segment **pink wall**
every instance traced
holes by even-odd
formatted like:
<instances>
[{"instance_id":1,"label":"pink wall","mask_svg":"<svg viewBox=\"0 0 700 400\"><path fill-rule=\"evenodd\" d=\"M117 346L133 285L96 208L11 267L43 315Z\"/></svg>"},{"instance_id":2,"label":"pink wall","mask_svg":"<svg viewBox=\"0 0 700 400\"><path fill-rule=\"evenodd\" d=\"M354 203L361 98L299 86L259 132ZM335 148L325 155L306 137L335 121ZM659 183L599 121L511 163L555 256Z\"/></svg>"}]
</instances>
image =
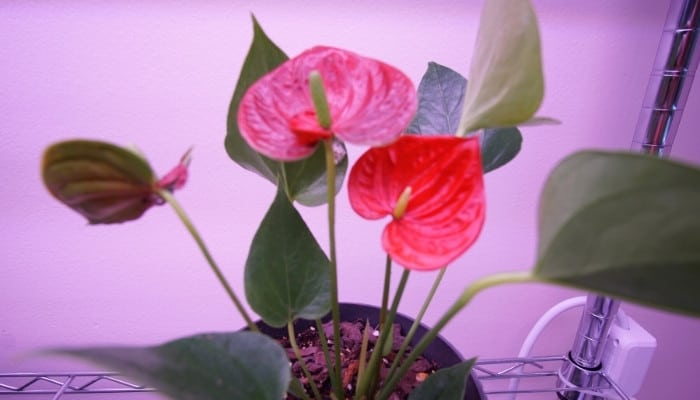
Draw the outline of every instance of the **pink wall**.
<instances>
[{"instance_id":1,"label":"pink wall","mask_svg":"<svg viewBox=\"0 0 700 400\"><path fill-rule=\"evenodd\" d=\"M195 146L190 182L178 196L204 235L230 280L242 296L242 268L252 236L273 194L273 187L231 163L223 149L226 110L251 34L250 12L254 12L269 34L290 55L319 43L343 47L390 62L407 72L417 84L430 59L467 73L481 2L439 0L425 1L279 1L137 2L21 1L0 1L0 164L2 235L0 282L0 371L88 368L74 361L16 356L46 346L116 343L151 344L202 331L233 330L243 325L172 211L164 207L149 211L142 221L111 227L88 227L80 217L51 199L39 181L40 156L46 144L69 137L93 137L138 146L162 175L191 144ZM629 148L667 8L666 1L536 0L542 30L547 91L541 114L562 119L562 126L523 129L526 144L516 162L487 176L489 203L487 224L477 245L450 269L434 310L444 309L471 280L488 272L530 268L534 259L535 206L539 190L549 170L565 155L582 148ZM539 285L496 288L482 295L446 329L445 334L464 354L494 357L515 355L531 324L556 301L580 292ZM627 312L656 336L659 342L654 365L638 399L689 398L698 386L690 373L699 355L700 321L632 306L626 306ZM383 260L378 239L382 224L362 221L349 211L345 191L339 196L341 299L347 301L378 302ZM691 94L674 149L674 156L700 164L700 137L693 128L700 125L700 84ZM534 351L540 354L563 353L569 346L579 314L571 312L555 322ZM413 313L434 276L414 273L402 311ZM321 242L325 244L324 209L303 210ZM354 159L361 149L351 148ZM437 319L437 310L427 320Z\"/></svg>"}]
</instances>

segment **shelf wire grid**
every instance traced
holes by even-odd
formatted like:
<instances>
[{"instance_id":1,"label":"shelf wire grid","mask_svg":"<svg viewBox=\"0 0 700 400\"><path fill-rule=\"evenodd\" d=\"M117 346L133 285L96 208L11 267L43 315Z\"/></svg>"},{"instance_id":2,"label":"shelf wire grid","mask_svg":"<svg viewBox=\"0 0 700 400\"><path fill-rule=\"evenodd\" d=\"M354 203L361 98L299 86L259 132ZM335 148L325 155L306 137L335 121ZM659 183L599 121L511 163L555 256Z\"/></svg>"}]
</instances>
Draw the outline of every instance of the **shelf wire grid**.
<instances>
[{"instance_id":1,"label":"shelf wire grid","mask_svg":"<svg viewBox=\"0 0 700 400\"><path fill-rule=\"evenodd\" d=\"M7 395L53 395L53 400L57 400L64 395L81 394L122 394L152 392L157 390L146 386L133 383L123 378L120 374L112 372L86 372L64 373L50 373L31 372L27 373L0 373L0 396Z\"/></svg>"},{"instance_id":2,"label":"shelf wire grid","mask_svg":"<svg viewBox=\"0 0 700 400\"><path fill-rule=\"evenodd\" d=\"M577 387L567 386L560 381L560 369L563 363L569 360L564 356L541 356L539 357L488 359L479 360L474 367L473 371L481 385L488 399L493 400L512 399L514 394L518 400L533 399L543 399L542 394L550 394L552 400L557 398L556 392L570 391L574 390L604 399L615 400L632 400L618 384L603 373L598 373L600 376L599 385L588 387ZM514 379L519 381L515 388L511 383Z\"/></svg>"},{"instance_id":3,"label":"shelf wire grid","mask_svg":"<svg viewBox=\"0 0 700 400\"><path fill-rule=\"evenodd\" d=\"M479 360L472 370L476 376L489 400L512 399L514 394L518 400L533 399L542 399L543 394L556 398L556 392L572 389L559 383L559 370L562 364L567 358L563 356L548 356L542 357L487 359ZM4 395L53 395L52 400L57 400L66 395L89 394L118 394L126 400L129 394L156 392L154 388L133 383L114 372L81 372L77 373L0 373L0 398ZM581 387L574 390L611 400L631 400L617 384L602 373L598 387ZM516 389L511 386L512 379L520 379Z\"/></svg>"}]
</instances>

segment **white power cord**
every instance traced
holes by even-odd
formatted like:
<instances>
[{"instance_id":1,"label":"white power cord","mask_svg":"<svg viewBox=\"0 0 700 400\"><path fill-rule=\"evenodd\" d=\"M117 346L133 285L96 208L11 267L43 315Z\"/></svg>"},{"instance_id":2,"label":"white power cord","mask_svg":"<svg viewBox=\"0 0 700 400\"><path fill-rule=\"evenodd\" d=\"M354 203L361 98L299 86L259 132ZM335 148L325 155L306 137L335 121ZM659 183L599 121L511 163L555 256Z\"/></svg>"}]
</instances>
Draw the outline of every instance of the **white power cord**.
<instances>
[{"instance_id":1,"label":"white power cord","mask_svg":"<svg viewBox=\"0 0 700 400\"><path fill-rule=\"evenodd\" d=\"M555 317L564 312L573 308L580 307L586 304L587 296L579 296L567 299L555 305L542 315L534 325L527 336L522 345L518 357L524 358L529 356L535 342L545 328ZM514 392L518 389L520 378L511 378L508 390ZM523 366L520 366L512 371L517 374L522 372ZM516 393L512 393L511 400L515 400Z\"/></svg>"}]
</instances>

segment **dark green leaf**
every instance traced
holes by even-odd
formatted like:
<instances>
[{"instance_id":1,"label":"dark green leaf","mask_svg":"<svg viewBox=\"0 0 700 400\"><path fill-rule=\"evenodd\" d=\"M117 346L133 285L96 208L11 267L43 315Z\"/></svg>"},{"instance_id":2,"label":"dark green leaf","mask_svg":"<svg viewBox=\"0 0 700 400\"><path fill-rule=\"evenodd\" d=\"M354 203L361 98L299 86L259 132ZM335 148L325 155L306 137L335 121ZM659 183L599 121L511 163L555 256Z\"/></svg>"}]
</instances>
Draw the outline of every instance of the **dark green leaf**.
<instances>
[{"instance_id":1,"label":"dark green leaf","mask_svg":"<svg viewBox=\"0 0 700 400\"><path fill-rule=\"evenodd\" d=\"M256 399L267 400L278 400L282 398L291 379L289 360L284 350L277 342L262 334L244 331L232 333L199 335L177 340L155 347L98 347L79 349L58 350L54 352L79 357L101 365L137 379L142 383L153 387L173 399L186 400Z\"/></svg>"},{"instance_id":2,"label":"dark green leaf","mask_svg":"<svg viewBox=\"0 0 700 400\"><path fill-rule=\"evenodd\" d=\"M700 170L686 165L641 154L596 152L587 151L574 154L559 164L547 181L540 201L538 259L535 275L543 280L566 284L669 310L700 315Z\"/></svg>"},{"instance_id":3,"label":"dark green leaf","mask_svg":"<svg viewBox=\"0 0 700 400\"><path fill-rule=\"evenodd\" d=\"M139 218L153 203L155 177L152 170L144 159L132 151L106 142L83 140L71 140L54 144L45 151L42 166L42 174L45 186L57 199L82 215L92 224L105 223L118 223Z\"/></svg>"},{"instance_id":4,"label":"dark green leaf","mask_svg":"<svg viewBox=\"0 0 700 400\"><path fill-rule=\"evenodd\" d=\"M463 400L468 377L476 359L471 359L450 367L440 369L428 377L428 379L415 389L409 396L409 400L432 400L436 399L445 400Z\"/></svg>"},{"instance_id":5,"label":"dark green leaf","mask_svg":"<svg viewBox=\"0 0 700 400\"><path fill-rule=\"evenodd\" d=\"M419 103L416 115L408 128L407 133L432 135L439 134L446 135L455 134L459 123L467 82L465 78L451 69L434 62L429 62L427 70L422 78L418 88L418 95Z\"/></svg>"},{"instance_id":6,"label":"dark green leaf","mask_svg":"<svg viewBox=\"0 0 700 400\"><path fill-rule=\"evenodd\" d=\"M246 296L250 305L263 319L269 326L280 327L297 318L311 319L322 318L330 309L330 268L328 259L299 214L282 190L278 190L277 195L254 237L245 267L245 282Z\"/></svg>"},{"instance_id":7,"label":"dark green leaf","mask_svg":"<svg viewBox=\"0 0 700 400\"><path fill-rule=\"evenodd\" d=\"M262 176L275 183L279 174L279 162L270 159L253 150L241 136L237 122L237 114L241 99L249 87L261 77L288 59L287 55L275 44L270 40L253 16L254 38L244 62L229 108L227 119L227 135L225 141L225 147L230 157L241 166Z\"/></svg>"},{"instance_id":8,"label":"dark green leaf","mask_svg":"<svg viewBox=\"0 0 700 400\"><path fill-rule=\"evenodd\" d=\"M328 198L327 189L327 177L325 165L325 151L324 146L318 146L313 155L301 161L284 163L285 171L287 177L288 187L288 193L291 198L306 206L316 206L325 204ZM340 192L348 166L348 159L345 145L339 142L334 142L341 157L336 166L336 193Z\"/></svg>"},{"instance_id":9,"label":"dark green leaf","mask_svg":"<svg viewBox=\"0 0 700 400\"><path fill-rule=\"evenodd\" d=\"M519 128L514 127L509 128L485 129L481 141L481 147L482 165L485 173L492 171L506 164L516 157L521 148L522 138Z\"/></svg>"},{"instance_id":10,"label":"dark green leaf","mask_svg":"<svg viewBox=\"0 0 700 400\"><path fill-rule=\"evenodd\" d=\"M408 129L407 133L426 135L436 135L455 134L461 114L467 82L466 78L450 68L441 65L434 62L430 62L418 88L419 106L415 117ZM519 130L514 127L485 129L481 144L482 165L485 173L492 171L504 165L513 159L518 153L521 147L522 137Z\"/></svg>"},{"instance_id":11,"label":"dark green leaf","mask_svg":"<svg viewBox=\"0 0 700 400\"><path fill-rule=\"evenodd\" d=\"M292 198L302 204L312 206L325 204L327 197L326 191L325 156L322 146L309 158L293 162L282 162L270 159L251 148L242 137L237 122L237 113L242 98L248 88L260 78L287 60L288 56L267 36L255 18L253 18L254 38L243 65L229 108L227 119L227 135L225 141L225 147L230 157L237 163L243 167L262 176L274 184L278 183L278 176L287 176L287 191ZM337 167L336 194L340 188L347 166L347 158L343 159ZM345 147L342 143L340 145L345 153ZM280 169L285 168L284 175Z\"/></svg>"}]
</instances>

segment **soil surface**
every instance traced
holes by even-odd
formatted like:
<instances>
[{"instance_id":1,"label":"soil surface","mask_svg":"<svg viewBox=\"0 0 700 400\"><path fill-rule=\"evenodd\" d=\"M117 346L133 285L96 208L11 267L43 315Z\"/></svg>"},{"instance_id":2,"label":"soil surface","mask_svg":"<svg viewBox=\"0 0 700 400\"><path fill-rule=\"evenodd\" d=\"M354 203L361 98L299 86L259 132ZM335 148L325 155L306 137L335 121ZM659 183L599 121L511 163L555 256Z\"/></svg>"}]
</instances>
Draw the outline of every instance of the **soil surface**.
<instances>
[{"instance_id":1,"label":"soil surface","mask_svg":"<svg viewBox=\"0 0 700 400\"><path fill-rule=\"evenodd\" d=\"M367 354L368 361L380 333L361 320L351 322L341 322L341 375L346 399L351 399L354 395L360 361L361 348L365 326L369 326L369 344ZM296 339L302 357L306 364L324 399L330 399L331 388L328 368L325 359L317 330L313 326L296 332ZM413 364L408 372L401 380L390 397L390 400L400 400L407 399L410 392L440 367L437 364L420 356ZM394 323L392 349L382 360L380 371L380 385L385 378L394 359L404 339L399 325ZM300 363L290 345L287 337L283 337L279 341L286 348L292 367L292 372L303 384L312 398L310 386L308 380L304 374ZM333 329L332 323L328 322L323 325L325 335L328 339L328 345L332 363L334 359ZM287 400L298 399L289 394Z\"/></svg>"}]
</instances>

